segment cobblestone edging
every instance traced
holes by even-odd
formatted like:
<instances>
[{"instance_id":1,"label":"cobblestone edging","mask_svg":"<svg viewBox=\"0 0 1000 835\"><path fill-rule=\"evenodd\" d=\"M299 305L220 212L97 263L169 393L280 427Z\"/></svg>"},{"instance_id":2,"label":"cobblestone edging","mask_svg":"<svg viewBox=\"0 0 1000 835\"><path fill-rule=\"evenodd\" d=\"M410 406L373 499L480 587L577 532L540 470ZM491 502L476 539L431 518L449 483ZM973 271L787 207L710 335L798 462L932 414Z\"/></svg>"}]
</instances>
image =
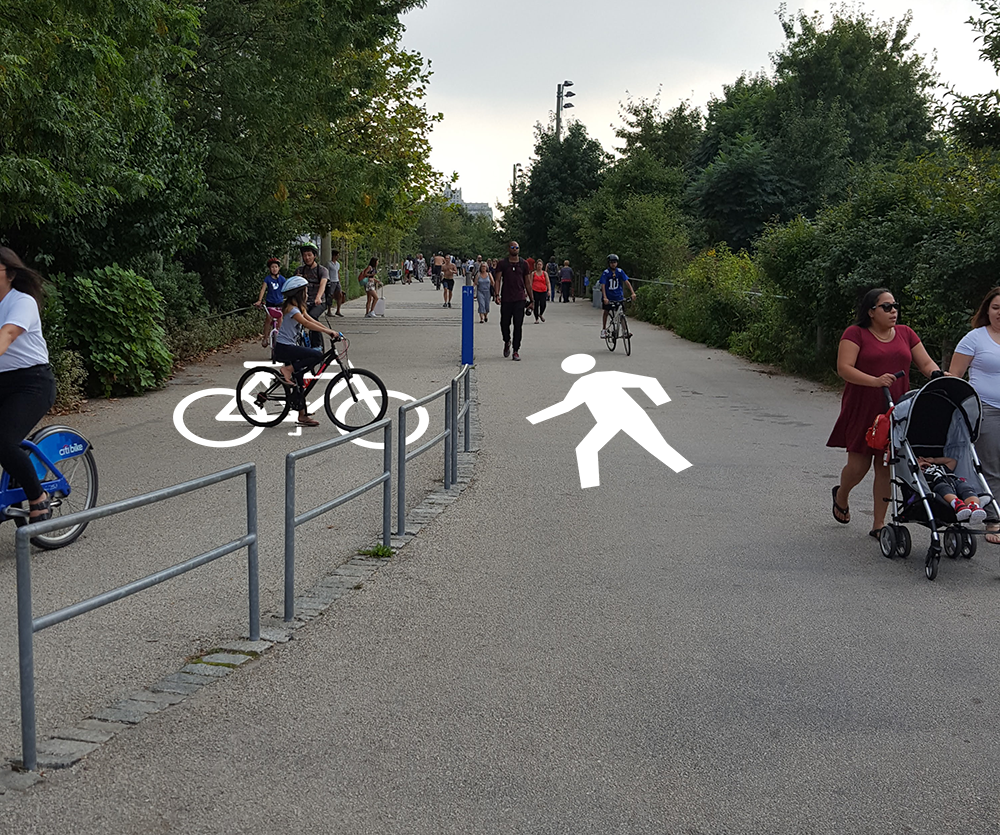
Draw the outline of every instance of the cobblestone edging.
<instances>
[{"instance_id":1,"label":"cobblestone edging","mask_svg":"<svg viewBox=\"0 0 1000 835\"><path fill-rule=\"evenodd\" d=\"M295 619L286 624L279 612L261 616L260 641L252 642L243 638L223 643L199 657L190 660L180 669L144 689L138 690L38 741L37 751L38 772L19 770L20 758L11 758L0 769L0 798L8 791L26 790L41 780L46 770L70 768L119 734L150 716L181 702L254 660L277 644L289 642L295 632L323 613L340 598L363 588L390 558L357 556L330 572L295 599ZM480 434L478 409L472 408L470 453L459 452L457 480L450 490L438 487L407 515L407 528L403 535L392 537L391 546L395 552L403 548L461 494L472 479ZM477 403L476 381L471 379L471 402ZM381 544L380 539L369 547Z\"/></svg>"}]
</instances>

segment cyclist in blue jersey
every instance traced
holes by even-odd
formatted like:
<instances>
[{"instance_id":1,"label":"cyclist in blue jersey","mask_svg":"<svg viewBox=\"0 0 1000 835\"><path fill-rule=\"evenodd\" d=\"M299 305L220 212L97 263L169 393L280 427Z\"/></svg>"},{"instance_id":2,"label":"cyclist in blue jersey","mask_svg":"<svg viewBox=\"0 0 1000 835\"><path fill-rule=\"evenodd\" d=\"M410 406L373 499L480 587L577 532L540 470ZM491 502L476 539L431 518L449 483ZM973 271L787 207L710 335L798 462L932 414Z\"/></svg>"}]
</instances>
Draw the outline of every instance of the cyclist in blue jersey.
<instances>
[{"instance_id":1,"label":"cyclist in blue jersey","mask_svg":"<svg viewBox=\"0 0 1000 835\"><path fill-rule=\"evenodd\" d=\"M602 294L603 312L601 338L605 338L607 334L607 325L608 315L613 302L622 302L624 298L624 291L627 287L633 302L637 297L624 271L618 268L618 257L615 253L608 256L608 257L608 268L603 272L599 282Z\"/></svg>"}]
</instances>

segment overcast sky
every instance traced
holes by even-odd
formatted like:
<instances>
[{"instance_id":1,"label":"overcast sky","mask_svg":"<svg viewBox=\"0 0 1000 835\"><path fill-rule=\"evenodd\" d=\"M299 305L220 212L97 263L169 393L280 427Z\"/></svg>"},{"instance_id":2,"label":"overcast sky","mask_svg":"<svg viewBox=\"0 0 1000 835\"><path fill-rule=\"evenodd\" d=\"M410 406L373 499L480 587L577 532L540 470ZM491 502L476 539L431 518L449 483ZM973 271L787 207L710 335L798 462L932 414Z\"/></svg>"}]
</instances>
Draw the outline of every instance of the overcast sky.
<instances>
[{"instance_id":1,"label":"overcast sky","mask_svg":"<svg viewBox=\"0 0 1000 835\"><path fill-rule=\"evenodd\" d=\"M533 148L533 127L554 114L557 83L573 80L574 108L563 115L578 120L609 152L616 145L612 125L620 125L619 104L628 97L651 98L659 92L664 111L685 100L703 110L710 98L745 71L771 70L770 56L785 40L776 14L780 0L513 0L428 0L427 5L406 15L403 45L431 60L433 73L427 100L428 111L445 114L432 133L432 165L447 174L457 170L464 199L469 202L507 203L513 163L528 164ZM920 54L937 56L936 67L942 81L967 94L1000 87L992 67L980 59L968 17L980 15L974 0L874 0L863 6L878 20L900 19L912 9L910 33ZM830 2L803 3L788 0L788 10L822 10L829 16Z\"/></svg>"}]
</instances>

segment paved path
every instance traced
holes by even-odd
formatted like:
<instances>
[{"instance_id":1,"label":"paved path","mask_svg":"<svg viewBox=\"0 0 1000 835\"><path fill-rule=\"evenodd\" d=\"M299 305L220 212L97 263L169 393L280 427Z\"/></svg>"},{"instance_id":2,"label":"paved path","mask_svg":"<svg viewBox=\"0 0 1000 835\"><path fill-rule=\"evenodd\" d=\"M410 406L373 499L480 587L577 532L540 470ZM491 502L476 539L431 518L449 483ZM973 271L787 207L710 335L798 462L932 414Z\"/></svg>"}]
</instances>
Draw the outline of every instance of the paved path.
<instances>
[{"instance_id":1,"label":"paved path","mask_svg":"<svg viewBox=\"0 0 1000 835\"><path fill-rule=\"evenodd\" d=\"M998 550L984 547L973 561L943 561L937 582L924 580L921 559L885 561L870 538L862 491L854 494L854 523L841 527L830 518L829 493L843 456L823 446L837 408L837 396L637 323L632 357L609 353L597 338L599 312L579 304L550 306L545 325L527 324L521 364L502 359L495 324L477 326L481 445L472 482L449 508L364 585L281 645L182 703L152 716L69 771L51 774L40 786L0 797L5 831L464 833L478 832L691 833L995 832L998 826L997 639ZM581 490L573 449L595 424L585 408L532 427L524 418L562 399L573 381L559 363L579 351L593 354L598 369L656 377L673 400L659 407L635 395L666 440L694 465L676 474L621 434L601 451L600 487ZM380 335L399 329L421 357L441 330L384 323ZM927 545L922 529L913 528L916 555ZM400 293L399 303L426 290L417 286Z\"/></svg>"}]
</instances>

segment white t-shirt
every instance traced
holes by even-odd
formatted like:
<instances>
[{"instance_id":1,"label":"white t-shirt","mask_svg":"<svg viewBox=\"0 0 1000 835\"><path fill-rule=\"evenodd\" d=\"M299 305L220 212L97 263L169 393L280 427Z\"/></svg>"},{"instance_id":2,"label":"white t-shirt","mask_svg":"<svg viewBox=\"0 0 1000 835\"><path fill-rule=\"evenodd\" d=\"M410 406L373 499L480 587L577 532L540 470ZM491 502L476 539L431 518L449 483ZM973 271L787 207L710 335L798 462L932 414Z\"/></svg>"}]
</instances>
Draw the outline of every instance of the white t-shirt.
<instances>
[{"instance_id":1,"label":"white t-shirt","mask_svg":"<svg viewBox=\"0 0 1000 835\"><path fill-rule=\"evenodd\" d=\"M0 302L0 327L7 324L12 324L24 329L0 357L0 372L9 371L49 363L49 357L47 345L42 335L40 318L37 303L32 296L12 288Z\"/></svg>"},{"instance_id":2,"label":"white t-shirt","mask_svg":"<svg viewBox=\"0 0 1000 835\"><path fill-rule=\"evenodd\" d=\"M340 282L339 277L340 263L338 259L337 261L332 261L326 266L330 275L330 283L336 284Z\"/></svg>"},{"instance_id":3,"label":"white t-shirt","mask_svg":"<svg viewBox=\"0 0 1000 835\"><path fill-rule=\"evenodd\" d=\"M1000 346L992 339L985 326L968 332L955 349L956 353L972 357L969 369L969 379L984 404L1000 409Z\"/></svg>"}]
</instances>

